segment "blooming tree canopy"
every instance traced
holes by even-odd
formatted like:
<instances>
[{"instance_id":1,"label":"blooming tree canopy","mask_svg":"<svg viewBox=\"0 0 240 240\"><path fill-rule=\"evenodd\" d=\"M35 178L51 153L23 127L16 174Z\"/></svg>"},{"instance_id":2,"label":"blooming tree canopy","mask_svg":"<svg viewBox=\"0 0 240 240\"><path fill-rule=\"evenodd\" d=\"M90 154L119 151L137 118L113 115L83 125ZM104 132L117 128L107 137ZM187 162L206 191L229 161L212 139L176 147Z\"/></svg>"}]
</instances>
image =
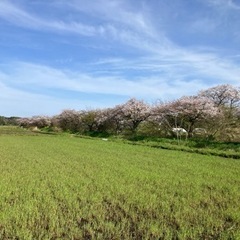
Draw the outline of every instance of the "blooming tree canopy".
<instances>
[{"instance_id":1,"label":"blooming tree canopy","mask_svg":"<svg viewBox=\"0 0 240 240\"><path fill-rule=\"evenodd\" d=\"M167 102L158 102L153 107L143 101L132 98L125 103L117 105L112 108L76 111L74 110L65 110L61 113L51 118L50 117L40 116L29 118L23 118L18 120L19 125L26 127L34 127L36 126L40 128L47 127L51 128L58 127L65 131L85 133L100 133L115 134L122 133L127 134L131 133L134 137L137 132L141 134L154 134L157 136L168 136L174 132L180 133L180 129L186 129L188 137L194 134L201 134L207 137L224 136L231 131L232 136L239 129L240 113L240 89L227 84L210 88L202 91L197 96L184 96L175 100Z\"/></svg>"},{"instance_id":2,"label":"blooming tree canopy","mask_svg":"<svg viewBox=\"0 0 240 240\"><path fill-rule=\"evenodd\" d=\"M47 116L33 116L35 117L27 118L22 118L18 119L18 123L20 126L27 127L36 127L40 128L49 127L51 124L51 118Z\"/></svg>"},{"instance_id":3,"label":"blooming tree canopy","mask_svg":"<svg viewBox=\"0 0 240 240\"><path fill-rule=\"evenodd\" d=\"M132 98L120 107L120 115L121 115L125 125L133 132L135 132L138 127L140 123L144 121L150 116L151 108L148 104L144 103L144 101L140 101L134 98Z\"/></svg>"},{"instance_id":4,"label":"blooming tree canopy","mask_svg":"<svg viewBox=\"0 0 240 240\"><path fill-rule=\"evenodd\" d=\"M219 109L215 106L213 101L211 99L201 96L185 96L177 100L159 105L155 107L154 113L156 118L162 122L166 121L170 128L177 127L184 127L190 133L192 134L193 128L198 121L211 117L215 116L219 113Z\"/></svg>"},{"instance_id":5,"label":"blooming tree canopy","mask_svg":"<svg viewBox=\"0 0 240 240\"><path fill-rule=\"evenodd\" d=\"M219 85L200 92L199 94L200 96L204 96L212 100L213 100L214 104L220 108L221 108L223 114L214 122L216 122L213 127L215 129L218 125L218 129L215 131L223 133L220 135L228 135L228 133L232 131L234 132L236 131L234 130L239 128L239 124L240 100L240 89L228 84L225 85Z\"/></svg>"},{"instance_id":6,"label":"blooming tree canopy","mask_svg":"<svg viewBox=\"0 0 240 240\"><path fill-rule=\"evenodd\" d=\"M206 90L200 91L199 95L210 99L214 102L216 106L226 106L231 108L235 106L240 104L240 89L234 87L228 84L224 85L219 85L215 87L210 88Z\"/></svg>"},{"instance_id":7,"label":"blooming tree canopy","mask_svg":"<svg viewBox=\"0 0 240 240\"><path fill-rule=\"evenodd\" d=\"M81 124L81 113L80 111L70 110L65 110L55 118L57 118L57 124L61 129L65 130L69 130L73 132L79 131Z\"/></svg>"}]
</instances>

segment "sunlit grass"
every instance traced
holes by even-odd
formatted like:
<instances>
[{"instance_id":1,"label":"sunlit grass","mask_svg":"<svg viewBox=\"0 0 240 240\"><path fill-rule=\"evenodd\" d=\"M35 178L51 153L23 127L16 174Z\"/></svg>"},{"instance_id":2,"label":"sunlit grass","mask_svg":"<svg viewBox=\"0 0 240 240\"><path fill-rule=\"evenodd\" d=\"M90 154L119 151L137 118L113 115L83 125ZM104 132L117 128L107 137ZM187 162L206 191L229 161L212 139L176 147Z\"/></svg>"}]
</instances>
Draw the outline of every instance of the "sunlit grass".
<instances>
[{"instance_id":1,"label":"sunlit grass","mask_svg":"<svg viewBox=\"0 0 240 240\"><path fill-rule=\"evenodd\" d=\"M177 151L173 151L150 148L146 146L133 146L117 142L76 138L68 136L15 136L1 135L0 140L0 164L1 168L0 183L0 239L178 239L240 239L240 209L239 205L240 197L240 161Z\"/></svg>"}]
</instances>

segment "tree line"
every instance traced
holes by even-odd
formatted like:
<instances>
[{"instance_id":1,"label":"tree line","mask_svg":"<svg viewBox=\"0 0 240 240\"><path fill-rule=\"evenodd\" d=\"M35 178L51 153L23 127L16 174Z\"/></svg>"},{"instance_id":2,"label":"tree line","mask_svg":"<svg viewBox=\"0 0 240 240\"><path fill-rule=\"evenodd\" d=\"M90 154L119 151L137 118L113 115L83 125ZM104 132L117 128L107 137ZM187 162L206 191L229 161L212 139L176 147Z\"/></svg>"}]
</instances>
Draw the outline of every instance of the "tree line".
<instances>
[{"instance_id":1,"label":"tree line","mask_svg":"<svg viewBox=\"0 0 240 240\"><path fill-rule=\"evenodd\" d=\"M18 125L19 122L17 121L21 118L17 117L10 117L0 116L0 125L4 126L5 125Z\"/></svg>"},{"instance_id":2,"label":"tree line","mask_svg":"<svg viewBox=\"0 0 240 240\"><path fill-rule=\"evenodd\" d=\"M227 141L240 141L240 89L228 84L220 85L201 91L196 95L190 96L184 96L178 99L166 102L158 101L153 104L149 104L143 101L133 98L124 103L111 108L84 110L64 110L59 114L53 117L43 116L36 116L29 118L21 118L17 120L19 125L26 128L43 128L55 131L67 131L73 133L77 133L91 135L122 135L130 137L140 136L171 137L175 134L173 129L184 129L188 137L202 137L212 139Z\"/></svg>"}]
</instances>

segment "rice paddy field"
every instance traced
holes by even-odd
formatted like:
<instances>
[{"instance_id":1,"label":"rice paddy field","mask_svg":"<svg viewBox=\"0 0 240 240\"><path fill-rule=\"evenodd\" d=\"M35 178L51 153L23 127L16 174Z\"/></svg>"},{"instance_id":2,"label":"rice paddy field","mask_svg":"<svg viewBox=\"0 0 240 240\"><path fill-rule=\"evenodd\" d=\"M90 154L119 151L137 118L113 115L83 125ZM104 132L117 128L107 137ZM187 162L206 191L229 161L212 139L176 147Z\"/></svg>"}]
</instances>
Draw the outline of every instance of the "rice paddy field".
<instances>
[{"instance_id":1,"label":"rice paddy field","mask_svg":"<svg viewBox=\"0 0 240 240\"><path fill-rule=\"evenodd\" d=\"M240 239L240 160L185 152L152 148L145 146L132 145L99 139L87 139L65 135L29 134L17 128L13 131L6 128L0 132L0 239L149 239Z\"/></svg>"}]
</instances>

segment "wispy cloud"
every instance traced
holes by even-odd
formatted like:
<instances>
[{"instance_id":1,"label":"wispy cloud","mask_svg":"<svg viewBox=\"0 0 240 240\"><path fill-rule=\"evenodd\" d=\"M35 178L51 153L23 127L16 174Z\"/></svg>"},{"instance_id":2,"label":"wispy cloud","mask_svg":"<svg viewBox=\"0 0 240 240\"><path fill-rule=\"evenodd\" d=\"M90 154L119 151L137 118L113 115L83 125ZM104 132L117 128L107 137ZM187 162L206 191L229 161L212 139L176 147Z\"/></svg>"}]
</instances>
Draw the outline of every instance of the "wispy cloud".
<instances>
[{"instance_id":1,"label":"wispy cloud","mask_svg":"<svg viewBox=\"0 0 240 240\"><path fill-rule=\"evenodd\" d=\"M65 90L82 93L113 95L127 97L136 97L152 101L160 98L165 100L195 93L202 89L215 84L215 82L210 83L206 83L206 79L212 74L214 78L223 78L223 83L227 77L229 83L238 84L239 80L240 70L236 67L235 69L226 63L217 63L216 59L212 62L204 62L206 58L201 60L200 64L199 59L194 56L189 60L189 55L185 58L185 62L178 66L177 64L173 67L174 62L156 63L149 61L148 65L141 61L132 63L128 60L127 64L137 72L141 69L143 71L147 70L148 74L139 74L139 78L130 80L123 74L111 74L95 76L90 73L86 73L78 71L64 70L57 69L46 66L23 62L11 63L11 65L5 66L6 72L0 74L0 79L2 83L13 88L19 89L23 89L30 92L34 90L44 93L46 89L59 90ZM115 61L115 68L124 68L123 61ZM107 62L97 63L104 64ZM151 76L148 71L152 72ZM210 74L208 71L212 71Z\"/></svg>"},{"instance_id":2,"label":"wispy cloud","mask_svg":"<svg viewBox=\"0 0 240 240\"><path fill-rule=\"evenodd\" d=\"M41 21L35 17L32 16L23 10L17 7L10 2L5 0L4 0L0 2L0 17L9 22L13 23L17 25L23 25L27 27L37 27L41 25Z\"/></svg>"},{"instance_id":3,"label":"wispy cloud","mask_svg":"<svg viewBox=\"0 0 240 240\"><path fill-rule=\"evenodd\" d=\"M67 32L68 33L73 33L82 35L87 36L93 36L100 33L104 31L102 26L96 27L79 22L75 21L67 22L60 20L49 19L47 20L35 15L28 12L22 8L15 5L8 1L3 0L0 4L0 18L3 18L4 20L21 27L44 31L53 31L61 33Z\"/></svg>"},{"instance_id":4,"label":"wispy cloud","mask_svg":"<svg viewBox=\"0 0 240 240\"><path fill-rule=\"evenodd\" d=\"M25 89L29 85L29 89L36 88L42 88L61 89L80 92L89 93L112 94L126 96L145 96L148 94L154 94L156 97L158 92L152 85L151 87L151 82L139 83L139 82L127 80L119 76L120 77L113 76L95 77L85 73L70 71L64 71L57 69L52 68L45 66L21 62L11 65L11 71L6 74L2 81L18 88L20 88L24 83Z\"/></svg>"},{"instance_id":5,"label":"wispy cloud","mask_svg":"<svg viewBox=\"0 0 240 240\"><path fill-rule=\"evenodd\" d=\"M238 10L239 12L240 8L240 4L237 4L237 1L231 0L207 0L208 3L213 6L216 7L220 8L220 9L225 11L230 10Z\"/></svg>"},{"instance_id":6,"label":"wispy cloud","mask_svg":"<svg viewBox=\"0 0 240 240\"><path fill-rule=\"evenodd\" d=\"M72 0L68 1L67 5L78 11L86 13L92 16L97 17L103 21L111 21L113 25L119 28L125 29L130 29L139 32L143 33L147 36L155 36L155 30L152 25L151 20L150 22L147 14L148 6L142 2L138 2L138 6L130 4L130 1L122 1L116 0L110 1L100 0L93 3L89 1L84 0L81 5L79 2L80 1Z\"/></svg>"},{"instance_id":7,"label":"wispy cloud","mask_svg":"<svg viewBox=\"0 0 240 240\"><path fill-rule=\"evenodd\" d=\"M149 39L157 41L164 45L169 44L168 40L162 35L160 39L159 33L155 30L145 13L140 11L134 12L125 9L126 7L123 2L117 1L100 1L93 4L88 2L81 4L77 1L70 1L61 7L70 7L76 10L86 12L90 15L94 13L94 17L100 19L100 23L92 25L85 24L79 20L72 20L46 19L29 12L22 7L13 4L9 1L3 0L0 4L0 17L9 22L15 25L36 30L45 31L52 31L60 33L68 33L77 34L85 36L111 37L114 40L120 41L123 43L136 47L150 49L149 45L153 44L153 42L149 42Z\"/></svg>"},{"instance_id":8,"label":"wispy cloud","mask_svg":"<svg viewBox=\"0 0 240 240\"><path fill-rule=\"evenodd\" d=\"M240 75L240 70L237 64L234 63L231 58L223 60L221 56L219 56L215 53L208 53L186 50L175 47L177 48L170 48L167 53L161 52L150 57L139 58L135 60L123 59L103 59L95 63L96 66L100 65L99 69L105 68L111 66L111 70L121 71L125 70L133 71L140 76L145 72L149 75L154 75L155 77L164 78L166 82L171 81L175 81L175 79L188 79L190 82L191 77L201 79L202 77L202 83L208 79L208 85L212 84L228 82L234 85L240 85L239 77Z\"/></svg>"}]
</instances>

